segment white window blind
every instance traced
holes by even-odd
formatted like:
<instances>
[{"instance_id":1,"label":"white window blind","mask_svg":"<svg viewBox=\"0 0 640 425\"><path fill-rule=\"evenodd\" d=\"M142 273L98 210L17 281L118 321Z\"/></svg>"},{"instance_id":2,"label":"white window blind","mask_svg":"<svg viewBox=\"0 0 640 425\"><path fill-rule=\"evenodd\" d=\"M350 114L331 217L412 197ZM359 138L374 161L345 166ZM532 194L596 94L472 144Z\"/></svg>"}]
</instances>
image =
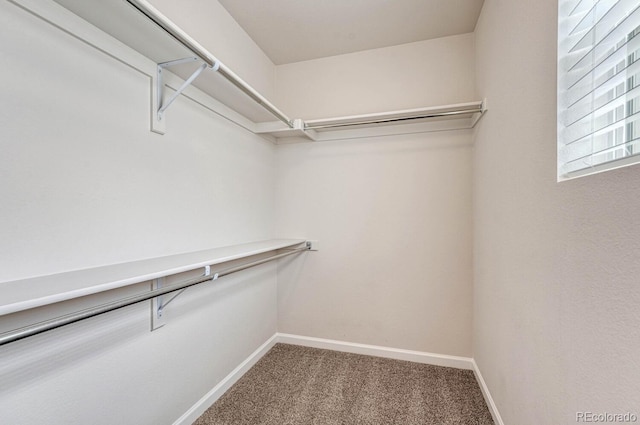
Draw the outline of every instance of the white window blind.
<instances>
[{"instance_id":1,"label":"white window blind","mask_svg":"<svg viewBox=\"0 0 640 425\"><path fill-rule=\"evenodd\" d=\"M633 163L640 162L640 89L640 0L559 0L558 69L558 179L571 178Z\"/></svg>"}]
</instances>

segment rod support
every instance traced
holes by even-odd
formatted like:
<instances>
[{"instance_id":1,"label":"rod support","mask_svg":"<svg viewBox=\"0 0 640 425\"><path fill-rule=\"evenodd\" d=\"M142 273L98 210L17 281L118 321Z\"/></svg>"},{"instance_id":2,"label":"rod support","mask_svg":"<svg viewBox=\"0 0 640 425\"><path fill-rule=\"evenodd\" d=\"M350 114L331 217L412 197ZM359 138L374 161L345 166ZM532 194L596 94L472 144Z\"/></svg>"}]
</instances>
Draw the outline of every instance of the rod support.
<instances>
[{"instance_id":1,"label":"rod support","mask_svg":"<svg viewBox=\"0 0 640 425\"><path fill-rule=\"evenodd\" d=\"M200 60L196 57L190 57L157 64L157 74L156 85L158 104L157 119L162 121L164 113L169 107L204 70L209 66L204 61L191 75L165 102L164 97L164 91L163 70L169 67Z\"/></svg>"}]
</instances>

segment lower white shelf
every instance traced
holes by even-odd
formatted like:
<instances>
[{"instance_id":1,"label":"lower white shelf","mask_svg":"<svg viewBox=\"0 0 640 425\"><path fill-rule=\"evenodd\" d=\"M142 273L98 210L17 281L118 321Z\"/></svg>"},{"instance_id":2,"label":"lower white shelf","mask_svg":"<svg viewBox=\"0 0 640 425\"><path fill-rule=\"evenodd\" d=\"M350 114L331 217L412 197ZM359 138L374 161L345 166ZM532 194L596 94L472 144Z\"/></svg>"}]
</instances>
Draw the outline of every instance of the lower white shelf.
<instances>
[{"instance_id":1,"label":"lower white shelf","mask_svg":"<svg viewBox=\"0 0 640 425\"><path fill-rule=\"evenodd\" d=\"M219 264L255 255L302 244L306 240L296 239L275 239L217 248L99 267L12 281L0 282L0 292L2 296L0 303L0 316L123 287L211 265Z\"/></svg>"}]
</instances>

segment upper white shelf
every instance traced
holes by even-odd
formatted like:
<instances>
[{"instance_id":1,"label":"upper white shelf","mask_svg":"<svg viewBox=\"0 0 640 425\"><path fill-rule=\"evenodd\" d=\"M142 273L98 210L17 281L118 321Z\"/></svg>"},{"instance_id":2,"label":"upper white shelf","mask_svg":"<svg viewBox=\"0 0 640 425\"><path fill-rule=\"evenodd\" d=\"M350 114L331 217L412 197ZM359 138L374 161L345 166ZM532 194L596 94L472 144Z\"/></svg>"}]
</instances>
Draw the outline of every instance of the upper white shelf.
<instances>
[{"instance_id":1,"label":"upper white shelf","mask_svg":"<svg viewBox=\"0 0 640 425\"><path fill-rule=\"evenodd\" d=\"M54 1L99 29L157 63L161 63L191 57L198 56L195 52L180 42L155 22L124 0L54 0ZM273 121L275 116L245 93L218 72L206 70L191 84L255 123ZM197 67L196 63L171 66L170 71L186 80ZM228 71L244 85L260 96L262 96L223 65L221 71ZM159 16L187 38L191 38L158 12ZM208 58L215 58L195 42L193 43L203 50ZM142 5L149 4L144 1L135 1Z\"/></svg>"},{"instance_id":2,"label":"upper white shelf","mask_svg":"<svg viewBox=\"0 0 640 425\"><path fill-rule=\"evenodd\" d=\"M0 316L118 288L211 265L218 264L276 250L296 246L306 241L297 239L275 239L174 255L131 262L74 271L13 281L0 282L0 292L2 296L0 303Z\"/></svg>"},{"instance_id":3,"label":"upper white shelf","mask_svg":"<svg viewBox=\"0 0 640 425\"><path fill-rule=\"evenodd\" d=\"M264 135L274 141L295 139L317 141L473 128L486 109L486 101L478 101L465 103L323 119L317 120L291 119L223 64L218 61L214 56L145 0L52 0L73 14L157 64L197 56L210 67L217 68L217 72L210 69L200 73L191 84L205 94L241 116L242 123L222 110L218 112L257 134ZM186 81L198 67L197 63L192 62L171 66L170 71ZM23 4L30 3L39 8L38 0L11 0ZM156 115L153 125L158 124ZM64 29L64 25L53 23Z\"/></svg>"}]
</instances>

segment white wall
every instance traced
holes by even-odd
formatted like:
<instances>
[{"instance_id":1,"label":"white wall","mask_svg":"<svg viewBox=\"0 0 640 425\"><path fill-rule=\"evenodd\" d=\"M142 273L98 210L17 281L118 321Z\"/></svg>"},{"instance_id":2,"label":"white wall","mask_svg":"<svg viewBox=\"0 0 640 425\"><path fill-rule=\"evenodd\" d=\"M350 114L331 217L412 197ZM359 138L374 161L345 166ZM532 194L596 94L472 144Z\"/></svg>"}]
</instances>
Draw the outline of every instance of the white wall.
<instances>
[{"instance_id":1,"label":"white wall","mask_svg":"<svg viewBox=\"0 0 640 425\"><path fill-rule=\"evenodd\" d=\"M274 99L279 107L295 118L312 119L451 104L471 101L474 90L474 38L472 33L396 46L277 66L276 71L276 94Z\"/></svg>"},{"instance_id":2,"label":"white wall","mask_svg":"<svg viewBox=\"0 0 640 425\"><path fill-rule=\"evenodd\" d=\"M639 261L640 231L635 223L639 206L640 168L636 166L560 183L556 183L556 48L557 2L553 0L512 2L501 0L486 0L476 32L478 94L489 99L490 109L477 128L474 161L474 355L506 424L567 424L576 422L576 411L623 413L628 411L640 413L640 313Z\"/></svg>"},{"instance_id":3,"label":"white wall","mask_svg":"<svg viewBox=\"0 0 640 425\"><path fill-rule=\"evenodd\" d=\"M307 255L304 261L280 271L278 277L278 330L287 333L445 354L467 356L471 355L471 162L470 133L460 132L279 146L277 190L278 233L289 236L303 235L320 241L320 251Z\"/></svg>"},{"instance_id":4,"label":"white wall","mask_svg":"<svg viewBox=\"0 0 640 425\"><path fill-rule=\"evenodd\" d=\"M278 327L280 332L461 356L471 356L471 132L456 131L326 142L279 145L277 151L276 234L289 237L298 236L320 240L320 251L306 256L303 263L278 272ZM363 93L375 110L435 105L473 100L473 36L467 35L426 43L417 43L277 67L280 100L298 115L315 117L367 110L355 93ZM372 93L366 70L373 63L384 63L390 57L403 57L402 74L423 77L392 80L387 78L391 68L370 71L381 80L374 85L383 93L394 93L387 99L379 93ZM298 86L304 80L316 95L328 86L332 92L321 101ZM416 94L417 86L423 84L440 89ZM423 68L427 58L440 65ZM345 73L352 73L353 78L343 78ZM445 45L448 54L441 55Z\"/></svg>"},{"instance_id":5,"label":"white wall","mask_svg":"<svg viewBox=\"0 0 640 425\"><path fill-rule=\"evenodd\" d=\"M0 48L3 82L0 109L0 279L7 280L271 238L273 234L274 192L274 146L193 102L180 97L168 112L167 134L162 136L149 132L150 78L7 2L0 2ZM149 334L149 305L145 303L3 347L0 352L0 424L168 424L173 422L276 331L276 265L266 265L224 280L215 288L190 289L169 307L171 318L165 328ZM16 321L24 323L87 304L87 299L2 319L2 329ZM238 55L249 55L244 40L237 41ZM137 287L104 296L111 298L145 288Z\"/></svg>"}]
</instances>

